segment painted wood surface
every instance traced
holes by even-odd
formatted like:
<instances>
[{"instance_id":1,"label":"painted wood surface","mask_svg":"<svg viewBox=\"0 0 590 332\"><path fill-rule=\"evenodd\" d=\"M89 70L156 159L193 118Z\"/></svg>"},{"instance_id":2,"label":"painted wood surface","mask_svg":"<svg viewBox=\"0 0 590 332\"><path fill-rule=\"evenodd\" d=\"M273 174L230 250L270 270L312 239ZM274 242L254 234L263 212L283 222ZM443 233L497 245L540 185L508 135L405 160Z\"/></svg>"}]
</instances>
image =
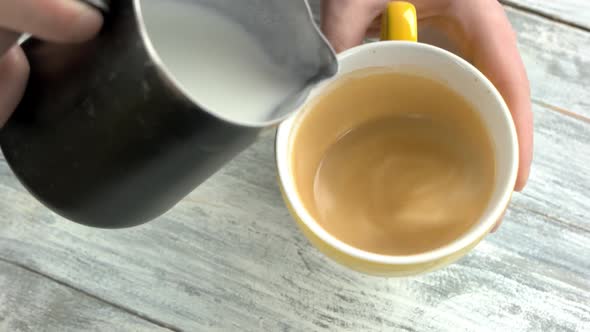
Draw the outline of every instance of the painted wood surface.
<instances>
[{"instance_id":1,"label":"painted wood surface","mask_svg":"<svg viewBox=\"0 0 590 332\"><path fill-rule=\"evenodd\" d=\"M590 331L590 222L587 216L590 209L590 129L587 82L590 52L586 52L590 33L509 8L509 16L518 32L520 45L533 85L536 143L536 157L529 186L523 194L516 194L501 229L478 246L470 255L448 268L420 277L400 279L374 278L351 272L327 260L306 242L284 208L275 180L272 132L266 132L259 141L158 221L140 227L119 231L96 230L72 224L48 212L23 189L0 157L0 332L6 326L49 327L45 330L75 330L50 308L64 302L64 311L96 330L128 331L167 329L175 331L554 331ZM89 319L89 312L96 312L107 318ZM67 306L68 299L75 299L75 305Z\"/></svg>"},{"instance_id":2,"label":"painted wood surface","mask_svg":"<svg viewBox=\"0 0 590 332\"><path fill-rule=\"evenodd\" d=\"M294 225L283 206L275 183L272 150L272 134L268 134L203 186L194 192L173 211L155 223L125 231L108 231L89 229L66 222L50 214L28 196L2 165L0 209L0 258L21 262L46 275L146 317L169 324L175 330L263 330L438 331L587 331L590 327L590 262L586 259L590 248L590 231L569 225L569 220L557 219L529 207L522 195L517 195L500 231L490 237L465 259L447 269L421 277L404 279L384 279L362 276L329 262L309 245ZM560 128L572 135L565 138L582 142L590 130L590 125L537 106L538 128ZM548 156L563 148L545 129L538 132L546 143L538 149ZM542 167L532 177L533 182L546 183ZM562 170L561 180L567 184L578 180ZM590 154L587 143L582 153ZM551 193L547 200L558 198Z\"/></svg>"},{"instance_id":3,"label":"painted wood surface","mask_svg":"<svg viewBox=\"0 0 590 332\"><path fill-rule=\"evenodd\" d=\"M590 121L590 91L588 87L590 83L590 33L550 21L550 20L509 8L506 9L512 25L517 32L519 46L531 83L532 98L535 103L542 105L546 105L555 111L563 113L569 116L584 116L586 121Z\"/></svg>"},{"instance_id":4,"label":"painted wood surface","mask_svg":"<svg viewBox=\"0 0 590 332\"><path fill-rule=\"evenodd\" d=\"M95 331L170 331L113 306L105 303L91 295L75 290L36 273L28 268L5 262L0 259L0 331L58 331L62 332Z\"/></svg>"},{"instance_id":5,"label":"painted wood surface","mask_svg":"<svg viewBox=\"0 0 590 332\"><path fill-rule=\"evenodd\" d=\"M501 0L502 3L518 8L540 14L567 24L570 24L585 30L590 30L590 1L586 0L505 0Z\"/></svg>"}]
</instances>

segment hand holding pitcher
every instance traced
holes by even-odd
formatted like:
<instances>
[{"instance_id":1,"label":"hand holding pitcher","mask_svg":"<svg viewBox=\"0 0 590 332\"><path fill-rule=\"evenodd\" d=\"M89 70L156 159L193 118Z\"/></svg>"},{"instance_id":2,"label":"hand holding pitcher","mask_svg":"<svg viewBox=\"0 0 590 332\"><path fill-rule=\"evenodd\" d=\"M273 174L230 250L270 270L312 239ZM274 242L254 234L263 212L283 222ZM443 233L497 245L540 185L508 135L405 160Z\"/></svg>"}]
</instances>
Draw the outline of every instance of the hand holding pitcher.
<instances>
[{"instance_id":1,"label":"hand holding pitcher","mask_svg":"<svg viewBox=\"0 0 590 332\"><path fill-rule=\"evenodd\" d=\"M45 40L64 43L84 41L91 38L97 34L102 24L103 19L99 12L91 7L79 1L71 0L53 0L47 1L25 0L2 0L0 4L0 128L2 127L20 100L24 90L28 75L29 67L21 48L14 44L20 33L27 32Z\"/></svg>"}]
</instances>

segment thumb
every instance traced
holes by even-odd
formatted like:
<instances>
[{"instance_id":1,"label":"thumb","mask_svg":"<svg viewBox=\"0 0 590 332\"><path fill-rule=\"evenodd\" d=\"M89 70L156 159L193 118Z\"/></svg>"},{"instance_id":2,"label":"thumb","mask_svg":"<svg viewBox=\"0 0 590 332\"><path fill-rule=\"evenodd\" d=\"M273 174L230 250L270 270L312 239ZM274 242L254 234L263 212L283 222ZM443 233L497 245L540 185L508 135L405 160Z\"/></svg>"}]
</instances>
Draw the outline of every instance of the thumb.
<instances>
[{"instance_id":1,"label":"thumb","mask_svg":"<svg viewBox=\"0 0 590 332\"><path fill-rule=\"evenodd\" d=\"M22 96L26 86L29 72L29 66L25 56L22 50L19 46L15 46L5 54L0 56L0 130L18 104Z\"/></svg>"},{"instance_id":2,"label":"thumb","mask_svg":"<svg viewBox=\"0 0 590 332\"><path fill-rule=\"evenodd\" d=\"M386 7L388 0L368 0L364 1L354 0L323 0L321 10L322 19L321 24L322 31L337 52L341 52L347 49L361 44L373 20L379 16Z\"/></svg>"}]
</instances>

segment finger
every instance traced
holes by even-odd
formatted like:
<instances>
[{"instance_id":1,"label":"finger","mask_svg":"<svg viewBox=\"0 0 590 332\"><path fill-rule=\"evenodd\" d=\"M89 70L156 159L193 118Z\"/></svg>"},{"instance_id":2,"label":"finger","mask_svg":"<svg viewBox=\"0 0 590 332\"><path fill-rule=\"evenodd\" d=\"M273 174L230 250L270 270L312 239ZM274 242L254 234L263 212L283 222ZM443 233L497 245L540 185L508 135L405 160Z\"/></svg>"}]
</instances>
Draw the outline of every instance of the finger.
<instances>
[{"instance_id":1,"label":"finger","mask_svg":"<svg viewBox=\"0 0 590 332\"><path fill-rule=\"evenodd\" d=\"M453 12L457 19L463 23L468 38L472 43L470 52L473 56L473 63L485 74L501 93L509 108L516 126L519 144L519 170L515 190L519 191L523 189L528 179L533 155L533 118L530 95L530 87L525 68L519 53L515 34L501 5L496 0L478 0L480 1L458 2L463 8L455 8Z\"/></svg>"},{"instance_id":2,"label":"finger","mask_svg":"<svg viewBox=\"0 0 590 332\"><path fill-rule=\"evenodd\" d=\"M20 34L12 31L0 29L0 57L14 46L17 42L20 36Z\"/></svg>"},{"instance_id":3,"label":"finger","mask_svg":"<svg viewBox=\"0 0 590 332\"><path fill-rule=\"evenodd\" d=\"M29 72L29 66L25 56L22 50L19 46L15 46L0 58L0 82L0 128L4 125L18 104L22 96L26 86Z\"/></svg>"},{"instance_id":4,"label":"finger","mask_svg":"<svg viewBox=\"0 0 590 332\"><path fill-rule=\"evenodd\" d=\"M382 26L381 22L382 18L382 15L379 15L371 22L366 32L366 36L364 37L371 38L377 38L381 36L381 30Z\"/></svg>"},{"instance_id":5,"label":"finger","mask_svg":"<svg viewBox=\"0 0 590 332\"><path fill-rule=\"evenodd\" d=\"M78 0L0 0L0 28L20 32L27 32L39 38L57 42L76 42L88 39L96 35L102 25L103 19L100 13L96 10Z\"/></svg>"},{"instance_id":6,"label":"finger","mask_svg":"<svg viewBox=\"0 0 590 332\"><path fill-rule=\"evenodd\" d=\"M370 25L382 12L385 8L388 2L387 0L370 0L366 1L350 0L323 0L321 10L322 18L321 22L323 32L338 53L347 49L361 44Z\"/></svg>"},{"instance_id":7,"label":"finger","mask_svg":"<svg viewBox=\"0 0 590 332\"><path fill-rule=\"evenodd\" d=\"M501 216L496 223L490 232L492 234L496 232L498 230L502 223L507 213L507 209L505 209Z\"/></svg>"}]
</instances>

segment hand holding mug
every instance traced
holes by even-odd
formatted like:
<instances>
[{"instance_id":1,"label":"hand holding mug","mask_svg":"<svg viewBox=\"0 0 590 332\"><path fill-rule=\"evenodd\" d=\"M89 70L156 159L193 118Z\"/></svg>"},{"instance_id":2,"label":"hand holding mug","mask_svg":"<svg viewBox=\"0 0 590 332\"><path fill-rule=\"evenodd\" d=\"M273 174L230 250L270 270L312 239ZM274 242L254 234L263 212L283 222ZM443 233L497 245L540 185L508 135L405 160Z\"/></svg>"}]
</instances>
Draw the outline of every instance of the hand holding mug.
<instances>
[{"instance_id":1,"label":"hand holding mug","mask_svg":"<svg viewBox=\"0 0 590 332\"><path fill-rule=\"evenodd\" d=\"M410 2L387 2L380 41L351 48L339 54L340 71L336 77L315 89L308 104L295 116L279 126L275 144L280 185L287 206L305 235L322 253L345 266L366 273L385 276L402 276L428 272L454 262L475 247L495 226L508 206L517 180L519 161L518 138L512 115L500 92L482 72L456 55L440 48L417 42L417 25L416 9ZM353 1L341 1L349 7Z\"/></svg>"},{"instance_id":2,"label":"hand holding mug","mask_svg":"<svg viewBox=\"0 0 590 332\"><path fill-rule=\"evenodd\" d=\"M533 117L531 108L529 82L517 47L515 35L502 7L496 0L408 0L416 6L420 27L432 26L441 30L457 43L463 56L477 67L496 87L502 95L510 110L516 126L520 150L518 179L515 188L518 192L523 189L528 179L533 152ZM390 0L322 0L322 30L338 52L360 45L367 34L376 34L379 29L379 18Z\"/></svg>"}]
</instances>

